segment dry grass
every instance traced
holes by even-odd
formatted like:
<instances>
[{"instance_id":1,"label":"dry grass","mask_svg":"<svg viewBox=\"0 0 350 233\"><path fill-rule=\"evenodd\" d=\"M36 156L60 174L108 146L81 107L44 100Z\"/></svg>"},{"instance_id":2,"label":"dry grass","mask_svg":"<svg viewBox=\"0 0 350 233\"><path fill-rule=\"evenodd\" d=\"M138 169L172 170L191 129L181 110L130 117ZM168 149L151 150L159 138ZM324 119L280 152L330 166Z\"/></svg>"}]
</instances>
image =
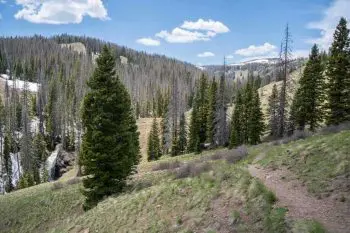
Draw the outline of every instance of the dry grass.
<instances>
[{"instance_id":1,"label":"dry grass","mask_svg":"<svg viewBox=\"0 0 350 233\"><path fill-rule=\"evenodd\" d=\"M140 163L147 162L147 147L148 137L152 126L153 120L153 118L139 118L137 121L137 125L139 133L140 150L142 158ZM159 125L161 118L160 118L157 119Z\"/></svg>"},{"instance_id":2,"label":"dry grass","mask_svg":"<svg viewBox=\"0 0 350 233\"><path fill-rule=\"evenodd\" d=\"M153 171L168 170L173 170L181 166L183 164L180 161L176 160L174 161L167 161L156 163L152 168Z\"/></svg>"}]
</instances>

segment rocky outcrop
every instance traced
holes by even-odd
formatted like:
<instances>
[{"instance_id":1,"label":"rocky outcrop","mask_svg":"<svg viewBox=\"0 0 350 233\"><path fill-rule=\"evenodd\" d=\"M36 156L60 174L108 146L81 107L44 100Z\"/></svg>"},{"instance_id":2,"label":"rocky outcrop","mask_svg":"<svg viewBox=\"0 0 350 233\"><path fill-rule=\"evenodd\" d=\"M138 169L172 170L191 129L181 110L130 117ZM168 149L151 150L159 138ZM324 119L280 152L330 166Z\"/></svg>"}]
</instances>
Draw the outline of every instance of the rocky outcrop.
<instances>
[{"instance_id":1,"label":"rocky outcrop","mask_svg":"<svg viewBox=\"0 0 350 233\"><path fill-rule=\"evenodd\" d=\"M60 144L56 146L56 148L54 152L57 153L51 173L51 180L56 180L73 167L75 160L76 156L75 152L68 152L64 150L61 144Z\"/></svg>"}]
</instances>

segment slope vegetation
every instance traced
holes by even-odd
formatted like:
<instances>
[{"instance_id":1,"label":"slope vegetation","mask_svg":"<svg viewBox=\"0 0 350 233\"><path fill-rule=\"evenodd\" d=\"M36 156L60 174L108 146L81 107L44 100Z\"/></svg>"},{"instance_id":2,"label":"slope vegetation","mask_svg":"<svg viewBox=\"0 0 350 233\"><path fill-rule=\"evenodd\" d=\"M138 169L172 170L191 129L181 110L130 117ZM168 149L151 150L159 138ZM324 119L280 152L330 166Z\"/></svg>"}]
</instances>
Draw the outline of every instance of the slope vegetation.
<instances>
[{"instance_id":1,"label":"slope vegetation","mask_svg":"<svg viewBox=\"0 0 350 233\"><path fill-rule=\"evenodd\" d=\"M140 164L139 171L122 194L110 197L101 202L97 207L87 212L82 211L83 196L78 192L82 182L76 178L54 183L48 183L22 190L0 197L0 232L6 232L199 232L326 232L321 224L315 221L312 214L296 216L289 216L289 206L280 201L258 178L251 177L246 165L267 169L275 169L286 168L296 178L305 183L306 192L316 199L315 195L321 195L320 202L327 201L348 204L349 191L339 186L334 186L334 181L346 176L350 131L344 131L339 133L315 136L281 145L263 144L247 148L241 147L234 150L216 150L197 155L189 154L176 157L164 157L159 161ZM346 200L322 196L330 186L334 193L342 194ZM304 163L305 151L309 153ZM337 209L335 214L342 215Z\"/></svg>"}]
</instances>

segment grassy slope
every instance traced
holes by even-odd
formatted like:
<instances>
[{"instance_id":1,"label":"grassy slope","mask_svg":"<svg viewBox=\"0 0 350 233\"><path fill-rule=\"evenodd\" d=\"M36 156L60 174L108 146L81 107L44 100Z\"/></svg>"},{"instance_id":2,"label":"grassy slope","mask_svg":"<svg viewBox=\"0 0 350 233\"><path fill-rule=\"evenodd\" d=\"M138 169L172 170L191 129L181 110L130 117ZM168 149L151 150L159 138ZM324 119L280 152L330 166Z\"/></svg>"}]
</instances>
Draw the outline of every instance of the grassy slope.
<instances>
[{"instance_id":1,"label":"grassy slope","mask_svg":"<svg viewBox=\"0 0 350 233\"><path fill-rule=\"evenodd\" d=\"M258 181L250 176L245 169L245 164L253 161L256 156L267 155L259 162L264 166L286 166L305 182L311 192L324 192L334 178L344 175L347 171L348 151L349 145L350 131L345 131L340 133L323 136L317 136L283 145L272 146L265 144L249 148L250 155L247 159L232 165L222 160L209 161L213 169L191 178L176 179L171 171L152 171L152 167L161 162L145 163L140 165L140 172L130 184L126 192L118 196L109 197L92 210L84 213L81 207L83 198L79 191L80 184L67 185L60 189L52 189L52 183L42 185L18 191L0 198L0 232L83 232L88 229L92 232L155 232L223 232L234 229L238 232L286 232L286 228L292 228L296 232L323 232L320 225L312 221L300 220L291 223L284 220L285 209L274 206L274 195L269 191ZM183 162L189 162L196 159L197 163L204 163L199 158L222 152L230 155L231 151L218 151L208 152L202 155L186 155L175 158L166 157L160 162L179 160Z\"/></svg>"},{"instance_id":2,"label":"grassy slope","mask_svg":"<svg viewBox=\"0 0 350 233\"><path fill-rule=\"evenodd\" d=\"M333 187L338 183L342 183L346 185L346 181L350 175L350 131L345 131L335 134L314 136L303 140L299 140L288 144L271 147L267 146L263 149L260 149L259 153L263 152L266 156L258 163L265 167L275 168L285 166L295 174L297 178L301 180L307 187L309 192L314 194L319 197L333 191L336 188L340 189L342 187ZM343 193L340 195L347 195L348 202L350 201L349 193ZM345 190L335 190L341 192ZM343 180L345 182L339 182Z\"/></svg>"}]
</instances>

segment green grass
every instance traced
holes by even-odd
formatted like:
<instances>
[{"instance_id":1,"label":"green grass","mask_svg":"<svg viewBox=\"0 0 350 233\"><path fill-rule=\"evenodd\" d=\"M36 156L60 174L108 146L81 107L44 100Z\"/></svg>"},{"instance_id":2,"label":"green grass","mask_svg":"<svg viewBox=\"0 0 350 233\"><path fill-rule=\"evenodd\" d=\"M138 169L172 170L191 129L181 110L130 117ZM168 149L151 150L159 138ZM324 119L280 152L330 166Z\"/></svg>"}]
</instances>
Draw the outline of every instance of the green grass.
<instances>
[{"instance_id":1,"label":"green grass","mask_svg":"<svg viewBox=\"0 0 350 233\"><path fill-rule=\"evenodd\" d=\"M72 185L68 185L61 189L52 190L53 184L51 183L47 183L41 185L17 191L8 195L0 197L0 232L11 232L15 233L20 232L48 232L53 228L59 225L63 225L67 222L72 221L78 216L83 213L81 207L83 200L79 190L79 184Z\"/></svg>"},{"instance_id":2,"label":"green grass","mask_svg":"<svg viewBox=\"0 0 350 233\"><path fill-rule=\"evenodd\" d=\"M267 155L262 159L258 163L265 167L276 168L283 166L288 168L291 171L303 182L305 182L309 192L316 194L320 194L327 191L330 186L332 180L336 177L350 174L350 154L349 150L350 146L350 131L344 131L339 133L322 136L315 136L302 140L295 141L288 144L268 147L266 146L261 150Z\"/></svg>"},{"instance_id":3,"label":"green grass","mask_svg":"<svg viewBox=\"0 0 350 233\"><path fill-rule=\"evenodd\" d=\"M325 233L327 232L323 226L319 223L313 220L297 220L293 225L292 229L292 233Z\"/></svg>"}]
</instances>

